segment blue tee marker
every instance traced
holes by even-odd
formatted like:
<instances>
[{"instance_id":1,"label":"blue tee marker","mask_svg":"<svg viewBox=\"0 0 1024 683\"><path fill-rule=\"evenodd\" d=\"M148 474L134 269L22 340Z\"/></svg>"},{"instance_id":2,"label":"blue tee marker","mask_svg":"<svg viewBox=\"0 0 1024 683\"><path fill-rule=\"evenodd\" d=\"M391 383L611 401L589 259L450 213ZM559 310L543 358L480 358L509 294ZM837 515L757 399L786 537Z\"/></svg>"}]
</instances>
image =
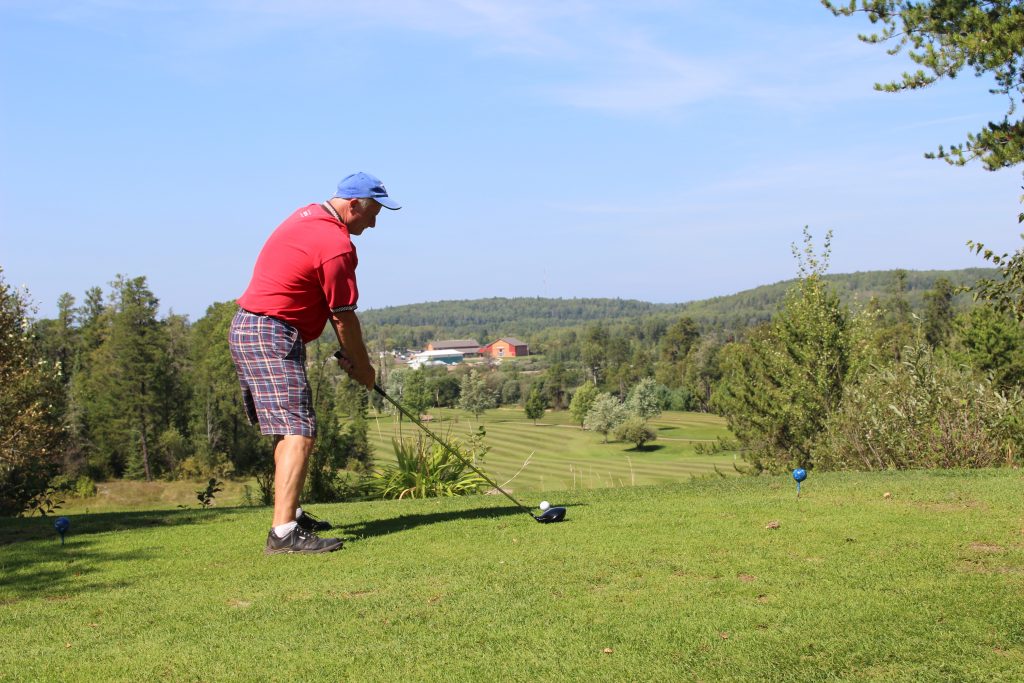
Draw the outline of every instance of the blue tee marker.
<instances>
[{"instance_id":1,"label":"blue tee marker","mask_svg":"<svg viewBox=\"0 0 1024 683\"><path fill-rule=\"evenodd\" d=\"M798 468L792 471L792 478L796 481L797 489L797 495L799 498L801 482L805 480L807 476L806 470L802 468Z\"/></svg>"},{"instance_id":2,"label":"blue tee marker","mask_svg":"<svg viewBox=\"0 0 1024 683\"><path fill-rule=\"evenodd\" d=\"M55 520L54 525L55 530L60 534L62 545L64 545L65 537L65 533L69 530L70 522L67 518L62 516Z\"/></svg>"}]
</instances>

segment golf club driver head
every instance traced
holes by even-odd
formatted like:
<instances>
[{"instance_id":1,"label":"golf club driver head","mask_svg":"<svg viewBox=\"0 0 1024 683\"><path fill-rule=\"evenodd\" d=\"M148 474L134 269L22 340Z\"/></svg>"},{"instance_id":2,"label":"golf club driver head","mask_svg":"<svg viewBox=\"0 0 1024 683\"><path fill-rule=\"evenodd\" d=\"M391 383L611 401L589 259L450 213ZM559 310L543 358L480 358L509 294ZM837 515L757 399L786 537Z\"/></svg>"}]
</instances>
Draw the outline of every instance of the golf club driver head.
<instances>
[{"instance_id":1,"label":"golf club driver head","mask_svg":"<svg viewBox=\"0 0 1024 683\"><path fill-rule=\"evenodd\" d=\"M535 520L540 523L550 523L559 522L564 519L566 512L566 507L551 507L540 515L534 515Z\"/></svg>"}]
</instances>

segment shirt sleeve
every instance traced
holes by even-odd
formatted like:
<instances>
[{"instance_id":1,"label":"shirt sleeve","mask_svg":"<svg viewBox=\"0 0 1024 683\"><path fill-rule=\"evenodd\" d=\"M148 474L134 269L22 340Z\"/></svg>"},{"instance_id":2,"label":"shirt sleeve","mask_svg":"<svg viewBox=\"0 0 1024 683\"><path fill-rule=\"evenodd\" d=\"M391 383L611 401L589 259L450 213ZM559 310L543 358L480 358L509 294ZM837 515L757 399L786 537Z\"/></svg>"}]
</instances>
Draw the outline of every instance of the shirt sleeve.
<instances>
[{"instance_id":1,"label":"shirt sleeve","mask_svg":"<svg viewBox=\"0 0 1024 683\"><path fill-rule=\"evenodd\" d=\"M319 270L319 275L328 306L332 313L355 310L357 308L358 290L355 273L357 263L354 250L329 259L323 263Z\"/></svg>"}]
</instances>

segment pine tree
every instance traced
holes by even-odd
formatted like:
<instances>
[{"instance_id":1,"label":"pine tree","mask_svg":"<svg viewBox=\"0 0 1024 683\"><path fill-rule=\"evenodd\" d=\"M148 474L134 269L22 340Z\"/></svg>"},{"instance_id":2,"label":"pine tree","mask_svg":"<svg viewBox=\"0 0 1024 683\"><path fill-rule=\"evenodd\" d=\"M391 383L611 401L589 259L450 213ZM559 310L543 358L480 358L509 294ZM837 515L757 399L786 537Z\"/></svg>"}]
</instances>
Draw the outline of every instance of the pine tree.
<instances>
[{"instance_id":1,"label":"pine tree","mask_svg":"<svg viewBox=\"0 0 1024 683\"><path fill-rule=\"evenodd\" d=\"M527 418L532 420L534 424L544 415L546 407L546 403L541 393L535 386L530 392L525 403L525 413Z\"/></svg>"},{"instance_id":2,"label":"pine tree","mask_svg":"<svg viewBox=\"0 0 1024 683\"><path fill-rule=\"evenodd\" d=\"M979 131L968 135L966 141L946 148L940 146L937 153L927 155L960 166L978 158L989 171L1024 162L1024 123L1019 117L1019 108L1024 102L1024 9L1020 0L852 0L845 2L822 0L822 4L836 15L865 14L871 23L881 25L881 32L859 35L860 40L869 44L894 44L888 50L891 55L906 51L907 56L921 68L888 83L876 83L874 89L887 92L899 92L929 87L943 78L955 79L961 72L973 70L976 76L993 78L995 86L989 92L1008 99L1008 111L1001 121L991 122Z\"/></svg>"},{"instance_id":3,"label":"pine tree","mask_svg":"<svg viewBox=\"0 0 1024 683\"><path fill-rule=\"evenodd\" d=\"M150 451L157 437L169 426L176 410L185 410L178 400L176 368L169 362L167 333L164 326L157 318L159 302L147 286L145 276L131 279L119 275L112 284L110 302L104 311L87 316L88 334L99 343L88 355L73 390L82 410L88 444L90 466L97 475L124 475L151 479L155 473Z\"/></svg>"}]
</instances>

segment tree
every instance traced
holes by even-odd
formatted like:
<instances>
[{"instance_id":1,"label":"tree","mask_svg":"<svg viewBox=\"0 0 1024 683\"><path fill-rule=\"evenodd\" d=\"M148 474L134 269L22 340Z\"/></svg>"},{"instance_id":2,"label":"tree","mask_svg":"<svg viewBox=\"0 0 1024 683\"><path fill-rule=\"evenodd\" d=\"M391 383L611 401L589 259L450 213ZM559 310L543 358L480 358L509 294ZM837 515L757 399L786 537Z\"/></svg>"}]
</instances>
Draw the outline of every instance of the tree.
<instances>
[{"instance_id":1,"label":"tree","mask_svg":"<svg viewBox=\"0 0 1024 683\"><path fill-rule=\"evenodd\" d=\"M317 340L307 346L307 353L310 360L310 377L317 420L318 435L308 466L308 475L302 499L314 502L332 502L352 497L355 492L355 471L365 471L371 459L366 416L369 403L366 388L342 374L333 356L336 346Z\"/></svg>"},{"instance_id":2,"label":"tree","mask_svg":"<svg viewBox=\"0 0 1024 683\"><path fill-rule=\"evenodd\" d=\"M460 409L471 412L478 421L485 410L495 407L497 400L493 392L488 388L485 380L477 370L472 370L468 375L464 376L460 386L460 397L458 403Z\"/></svg>"},{"instance_id":3,"label":"tree","mask_svg":"<svg viewBox=\"0 0 1024 683\"><path fill-rule=\"evenodd\" d=\"M596 385L600 385L604 380L609 342L609 335L607 329L599 322L587 327L581 336L579 344L581 363L588 373L591 381Z\"/></svg>"},{"instance_id":4,"label":"tree","mask_svg":"<svg viewBox=\"0 0 1024 683\"><path fill-rule=\"evenodd\" d=\"M268 446L260 440L259 431L250 426L241 403L241 391L227 341L230 323L237 310L237 304L233 302L220 302L208 307L204 315L190 327L189 354L185 378L191 389L188 432L191 438L192 448L204 475L210 476L221 473L213 471L228 458L236 472L247 473L259 467L268 458Z\"/></svg>"},{"instance_id":5,"label":"tree","mask_svg":"<svg viewBox=\"0 0 1024 683\"><path fill-rule=\"evenodd\" d=\"M1024 383L1024 328L1010 316L991 306L978 306L956 320L957 337L968 365L991 376L996 387L1005 392Z\"/></svg>"},{"instance_id":6,"label":"tree","mask_svg":"<svg viewBox=\"0 0 1024 683\"><path fill-rule=\"evenodd\" d=\"M952 333L954 317L953 304L954 289L952 284L947 278L939 278L934 284L933 289L925 293L925 309L923 317L923 323L925 339L933 348L943 345Z\"/></svg>"},{"instance_id":7,"label":"tree","mask_svg":"<svg viewBox=\"0 0 1024 683\"><path fill-rule=\"evenodd\" d=\"M716 394L716 401L725 413L730 428L745 447L745 456L758 469L778 470L797 466L806 468L813 465L812 447L827 418L840 404L844 382L850 366L850 336L847 312L836 295L821 278L828 265L831 233L827 233L822 257L815 256L809 232L805 229L803 256L794 245L794 255L798 258L800 279L788 292L782 309L770 324L756 330L747 342L729 345L723 352L723 379Z\"/></svg>"},{"instance_id":8,"label":"tree","mask_svg":"<svg viewBox=\"0 0 1024 683\"><path fill-rule=\"evenodd\" d=\"M659 360L671 364L677 363L685 358L700 336L699 330L696 324L691 318L683 317L668 328L665 334L659 341Z\"/></svg>"},{"instance_id":9,"label":"tree","mask_svg":"<svg viewBox=\"0 0 1024 683\"><path fill-rule=\"evenodd\" d=\"M61 421L63 410L63 393L59 367L43 359L29 331L27 315L27 294L11 289L3 279L0 268L0 515L8 516L22 513L32 500L47 490L49 481L59 467L65 436Z\"/></svg>"},{"instance_id":10,"label":"tree","mask_svg":"<svg viewBox=\"0 0 1024 683\"><path fill-rule=\"evenodd\" d=\"M403 394L403 401L406 407L416 415L425 413L432 403L432 395L425 374L422 370L417 369L410 372L406 377Z\"/></svg>"},{"instance_id":11,"label":"tree","mask_svg":"<svg viewBox=\"0 0 1024 683\"><path fill-rule=\"evenodd\" d=\"M690 351L687 357L683 379L685 388L695 398L701 412L709 412L711 408L712 389L721 377L721 370L718 359L722 344L717 340L710 337L703 337Z\"/></svg>"},{"instance_id":12,"label":"tree","mask_svg":"<svg viewBox=\"0 0 1024 683\"><path fill-rule=\"evenodd\" d=\"M95 474L152 478L158 465L151 456L150 449L158 436L179 421L179 411L183 413L188 407L180 401L179 378L171 361L166 327L157 317L159 302L147 286L145 276L130 279L119 275L111 285L112 289L108 306L88 321L88 334L98 339L97 346L84 357L83 368L73 380L72 391L81 408L91 467Z\"/></svg>"},{"instance_id":13,"label":"tree","mask_svg":"<svg viewBox=\"0 0 1024 683\"><path fill-rule=\"evenodd\" d=\"M460 383L457 377L448 372L445 368L432 369L428 381L428 387L432 394L434 405L441 407L451 407L455 405L458 399L459 393Z\"/></svg>"},{"instance_id":14,"label":"tree","mask_svg":"<svg viewBox=\"0 0 1024 683\"><path fill-rule=\"evenodd\" d=\"M659 399L657 383L652 377L646 377L631 389L626 401L626 407L629 412L645 421L650 418L659 415L662 411Z\"/></svg>"},{"instance_id":15,"label":"tree","mask_svg":"<svg viewBox=\"0 0 1024 683\"><path fill-rule=\"evenodd\" d=\"M570 414L574 422L583 427L587 415L595 399L599 395L599 391L594 383L587 381L573 394L569 407Z\"/></svg>"},{"instance_id":16,"label":"tree","mask_svg":"<svg viewBox=\"0 0 1024 683\"><path fill-rule=\"evenodd\" d=\"M646 443L656 440L657 435L654 429L649 426L645 420L641 417L634 415L627 418L615 428L615 439L634 443L637 450L641 450Z\"/></svg>"},{"instance_id":17,"label":"tree","mask_svg":"<svg viewBox=\"0 0 1024 683\"><path fill-rule=\"evenodd\" d=\"M544 386L548 401L556 411L564 408L564 400L567 376L565 368L561 363L555 362L548 369L545 374Z\"/></svg>"},{"instance_id":18,"label":"tree","mask_svg":"<svg viewBox=\"0 0 1024 683\"><path fill-rule=\"evenodd\" d=\"M546 403L541 393L538 388L534 387L530 392L525 404L525 413L527 418L532 420L536 425L536 421L543 416L546 408Z\"/></svg>"},{"instance_id":19,"label":"tree","mask_svg":"<svg viewBox=\"0 0 1024 683\"><path fill-rule=\"evenodd\" d=\"M882 297L872 297L865 309L865 322L871 322L863 330L868 333L868 341L878 353L881 360L893 359L898 360L904 348L913 343L917 332L914 324L913 313L905 294L907 274L902 270L897 270L892 281L888 286L888 294Z\"/></svg>"},{"instance_id":20,"label":"tree","mask_svg":"<svg viewBox=\"0 0 1024 683\"><path fill-rule=\"evenodd\" d=\"M628 412L623 404L616 398L608 393L601 393L594 400L584 422L584 429L595 431L602 434L604 438L604 443L608 443L608 434L627 418Z\"/></svg>"},{"instance_id":21,"label":"tree","mask_svg":"<svg viewBox=\"0 0 1024 683\"><path fill-rule=\"evenodd\" d=\"M1007 97L1008 111L1001 121L990 122L977 133L968 133L966 142L950 145L948 150L940 145L936 153L925 154L930 158L940 158L953 165L964 165L977 158L987 170L997 170L1017 165L1024 161L1024 123L1019 114L1019 107L1024 101L1024 4L1019 0L852 0L842 3L822 0L822 4L837 16L864 12L872 24L881 24L882 32L859 36L860 40L869 44L896 43L887 51L894 55L906 48L909 58L923 68L889 83L875 85L876 91L897 92L927 87L944 78L955 79L964 69L972 69L977 77L990 76L996 84L988 92ZM992 302L1000 310L1012 312L1019 321L1024 321L1024 249L998 255L980 243L968 241L967 245L1001 271L1002 279L981 279L973 289L974 299ZM1017 218L1024 224L1024 211Z\"/></svg>"},{"instance_id":22,"label":"tree","mask_svg":"<svg viewBox=\"0 0 1024 683\"><path fill-rule=\"evenodd\" d=\"M872 24L881 24L881 32L860 35L859 40L871 44L892 43L888 53L894 55L906 50L907 56L921 68L889 83L876 83L874 89L887 92L899 92L927 87L944 78L955 79L964 69L972 69L977 77L988 76L994 79L995 85L989 92L1007 97L1008 111L1001 121L990 122L978 132L968 134L965 142L951 145L948 150L941 146L930 158L941 158L951 164L962 165L978 158L988 170L995 170L1024 162L1024 124L1017 114L1024 95L1024 7L1020 0L851 0L847 3L822 0L822 4L837 16L864 13Z\"/></svg>"}]
</instances>

